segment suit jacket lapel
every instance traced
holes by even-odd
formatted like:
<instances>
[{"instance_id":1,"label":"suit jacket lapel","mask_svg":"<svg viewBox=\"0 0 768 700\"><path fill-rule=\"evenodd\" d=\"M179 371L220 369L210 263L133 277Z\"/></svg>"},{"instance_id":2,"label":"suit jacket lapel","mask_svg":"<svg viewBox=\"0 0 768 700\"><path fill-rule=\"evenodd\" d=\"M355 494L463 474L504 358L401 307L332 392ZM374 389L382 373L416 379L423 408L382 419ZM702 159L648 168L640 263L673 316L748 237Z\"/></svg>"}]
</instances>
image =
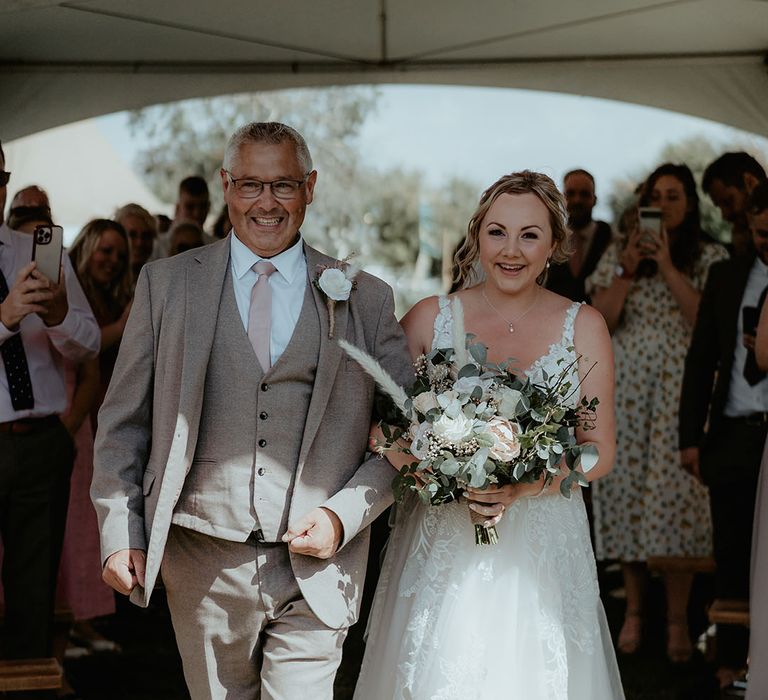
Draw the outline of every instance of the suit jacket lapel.
<instances>
[{"instance_id":1,"label":"suit jacket lapel","mask_svg":"<svg viewBox=\"0 0 768 700\"><path fill-rule=\"evenodd\" d=\"M297 468L297 473L301 471L305 460L323 417L328 403L343 354L342 350L336 341L337 338L345 338L348 324L348 302L344 301L336 302L334 311L335 321L334 337L329 339L329 311L325 296L314 284L319 265L331 266L339 261L322 254L305 243L304 247L310 284L320 320L321 336L317 370L314 383L314 387L308 411Z\"/></svg>"},{"instance_id":2,"label":"suit jacket lapel","mask_svg":"<svg viewBox=\"0 0 768 700\"><path fill-rule=\"evenodd\" d=\"M230 258L230 241L228 237L222 241L202 247L190 262L187 268L184 342L183 346L179 414L185 417L188 431L185 453L185 470L189 469L196 446L201 413L206 372L217 321L223 285Z\"/></svg>"}]
</instances>

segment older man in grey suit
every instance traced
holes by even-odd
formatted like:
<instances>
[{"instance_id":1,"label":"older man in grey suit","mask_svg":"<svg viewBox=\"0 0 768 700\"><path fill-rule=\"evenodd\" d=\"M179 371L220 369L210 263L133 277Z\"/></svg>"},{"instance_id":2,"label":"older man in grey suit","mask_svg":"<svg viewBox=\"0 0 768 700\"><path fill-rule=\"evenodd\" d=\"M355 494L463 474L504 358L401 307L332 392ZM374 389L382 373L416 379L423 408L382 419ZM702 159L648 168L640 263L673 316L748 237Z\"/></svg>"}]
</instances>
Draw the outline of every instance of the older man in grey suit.
<instances>
[{"instance_id":1,"label":"older man in grey suit","mask_svg":"<svg viewBox=\"0 0 768 700\"><path fill-rule=\"evenodd\" d=\"M314 282L323 270L340 264L303 243L299 230L317 178L304 139L289 126L255 122L239 129L229 141L221 174L233 232L223 241L148 265L142 270L113 378L99 417L92 496L100 519L105 581L140 605L146 605L160 573L164 584L192 698L330 699L346 630L356 619L365 572L369 524L390 502L391 469L384 460L365 459L374 395L373 382L342 352L335 338L344 338L374 355L402 383L410 380L411 368L404 337L395 317L391 290L378 279L360 272L348 297L331 304Z\"/></svg>"}]
</instances>

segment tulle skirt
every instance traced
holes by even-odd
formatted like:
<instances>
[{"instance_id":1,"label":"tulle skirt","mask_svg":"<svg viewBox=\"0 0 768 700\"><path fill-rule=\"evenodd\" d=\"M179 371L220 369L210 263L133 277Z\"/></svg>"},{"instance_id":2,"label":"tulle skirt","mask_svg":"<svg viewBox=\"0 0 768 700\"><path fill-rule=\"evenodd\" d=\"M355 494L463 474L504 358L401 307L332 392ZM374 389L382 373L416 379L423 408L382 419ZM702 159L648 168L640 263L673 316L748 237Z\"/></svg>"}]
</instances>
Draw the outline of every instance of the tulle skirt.
<instances>
[{"instance_id":1,"label":"tulle skirt","mask_svg":"<svg viewBox=\"0 0 768 700\"><path fill-rule=\"evenodd\" d=\"M466 502L427 508L413 496L396 510L394 525L372 611L365 657L355 695L356 700L488 700L500 698L526 700L617 700L624 697L614 652L599 593L595 565L581 492L575 492L569 500L557 494L521 499L510 507L497 527L500 542L490 546L476 546Z\"/></svg>"}]
</instances>

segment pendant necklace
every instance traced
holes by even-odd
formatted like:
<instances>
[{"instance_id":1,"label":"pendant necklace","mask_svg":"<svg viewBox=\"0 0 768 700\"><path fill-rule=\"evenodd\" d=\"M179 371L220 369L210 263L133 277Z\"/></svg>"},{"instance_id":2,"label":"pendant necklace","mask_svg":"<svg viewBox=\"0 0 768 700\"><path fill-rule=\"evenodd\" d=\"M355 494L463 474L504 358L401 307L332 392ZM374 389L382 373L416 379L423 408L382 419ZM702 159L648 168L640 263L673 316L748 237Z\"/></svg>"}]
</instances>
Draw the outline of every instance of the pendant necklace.
<instances>
[{"instance_id":1,"label":"pendant necklace","mask_svg":"<svg viewBox=\"0 0 768 700\"><path fill-rule=\"evenodd\" d=\"M538 300L539 296L538 288L534 300L525 312L517 318L510 321L492 304L486 295L485 290L485 285L483 285L481 292L484 299L487 304L507 325L509 333L514 333L515 331L514 325L523 319L533 308Z\"/></svg>"}]
</instances>

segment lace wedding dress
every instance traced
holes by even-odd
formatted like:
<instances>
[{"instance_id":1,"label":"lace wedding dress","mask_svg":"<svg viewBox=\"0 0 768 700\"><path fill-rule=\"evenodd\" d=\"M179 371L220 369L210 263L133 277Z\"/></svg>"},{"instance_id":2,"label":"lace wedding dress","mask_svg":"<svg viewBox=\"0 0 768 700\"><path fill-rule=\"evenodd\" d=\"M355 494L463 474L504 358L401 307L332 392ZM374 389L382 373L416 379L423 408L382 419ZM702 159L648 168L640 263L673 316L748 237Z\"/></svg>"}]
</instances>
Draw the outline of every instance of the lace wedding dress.
<instances>
[{"instance_id":1,"label":"lace wedding dress","mask_svg":"<svg viewBox=\"0 0 768 700\"><path fill-rule=\"evenodd\" d=\"M369 624L367 647L354 699L360 700L618 700L624 697L613 648L600 597L586 514L581 493L575 490L569 500L558 493L517 500L505 513L497 528L500 542L492 546L476 546L466 502L433 507L422 506L414 495L398 506ZM561 339L526 372L534 381L543 382L543 372L554 376L575 358L573 347L574 321L580 305L575 303L567 310ZM449 302L441 296L432 347L450 347L452 319Z\"/></svg>"}]
</instances>

